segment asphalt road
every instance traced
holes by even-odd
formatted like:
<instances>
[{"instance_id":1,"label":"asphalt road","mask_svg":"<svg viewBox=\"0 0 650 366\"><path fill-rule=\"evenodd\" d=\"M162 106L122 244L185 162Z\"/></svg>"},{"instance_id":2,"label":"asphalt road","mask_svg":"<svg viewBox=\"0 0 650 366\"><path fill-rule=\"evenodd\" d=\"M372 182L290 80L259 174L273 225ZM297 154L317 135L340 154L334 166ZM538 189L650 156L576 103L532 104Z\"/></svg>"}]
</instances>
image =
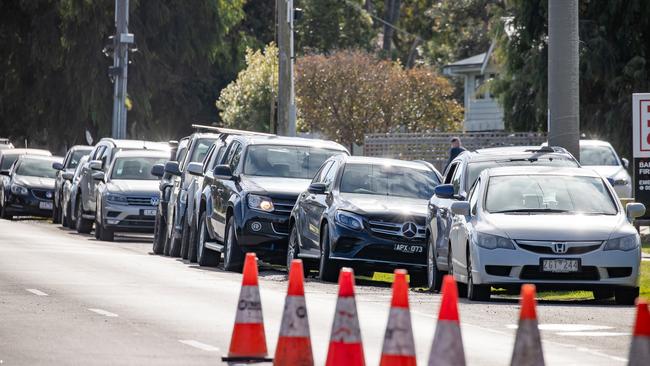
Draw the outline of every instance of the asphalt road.
<instances>
[{"instance_id":1,"label":"asphalt road","mask_svg":"<svg viewBox=\"0 0 650 366\"><path fill-rule=\"evenodd\" d=\"M100 242L88 235L81 235L43 221L0 221L0 365L183 365L221 364L220 357L227 352L234 319L241 275L214 268L207 269L175 259L152 255L148 237L118 237L115 243ZM606 302L586 301L582 302L541 302L538 307L545 357L548 365L625 365L635 309ZM460 313L466 355L469 365L509 365L519 307L514 298L498 298L491 303L471 303L461 300ZM378 365L390 301L390 289L385 285L359 281L357 288L357 303L367 364ZM307 301L313 347L317 365L322 365L325 359L336 299L336 285L322 283L310 277L306 284ZM260 283L267 340L271 355L275 347L286 289L286 272L263 266ZM441 296L412 291L410 296L412 318L419 364L426 364L434 332Z\"/></svg>"}]
</instances>

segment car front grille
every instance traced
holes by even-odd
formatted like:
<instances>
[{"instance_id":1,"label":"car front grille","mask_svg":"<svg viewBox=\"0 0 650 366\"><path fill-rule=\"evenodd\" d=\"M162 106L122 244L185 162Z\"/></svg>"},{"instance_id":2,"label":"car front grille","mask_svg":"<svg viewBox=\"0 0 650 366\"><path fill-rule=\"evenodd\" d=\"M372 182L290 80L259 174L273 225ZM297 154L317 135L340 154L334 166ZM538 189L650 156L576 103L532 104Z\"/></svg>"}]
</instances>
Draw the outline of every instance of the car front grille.
<instances>
[{"instance_id":1,"label":"car front grille","mask_svg":"<svg viewBox=\"0 0 650 366\"><path fill-rule=\"evenodd\" d=\"M517 246L525 250L540 254L559 255L575 255L589 253L597 250L602 246L602 241L564 242L540 241L530 241L516 240ZM561 253L554 251L554 245L560 243L565 245L565 251Z\"/></svg>"},{"instance_id":2,"label":"car front grille","mask_svg":"<svg viewBox=\"0 0 650 366\"><path fill-rule=\"evenodd\" d=\"M522 268L520 275L520 279L525 280L555 280L578 281L595 281L601 279L596 266L583 266L579 272L565 273L544 272L540 271L540 267L538 266L527 265Z\"/></svg>"},{"instance_id":3,"label":"car front grille","mask_svg":"<svg viewBox=\"0 0 650 366\"><path fill-rule=\"evenodd\" d=\"M288 234L289 232L289 223L287 220L286 222L280 223L276 222L272 223L272 227L274 231L275 232L279 234Z\"/></svg>"},{"instance_id":4,"label":"car front grille","mask_svg":"<svg viewBox=\"0 0 650 366\"><path fill-rule=\"evenodd\" d=\"M128 205L137 206L155 206L151 204L152 198L153 197L149 196L128 196L127 199Z\"/></svg>"},{"instance_id":5,"label":"car front grille","mask_svg":"<svg viewBox=\"0 0 650 366\"><path fill-rule=\"evenodd\" d=\"M423 240L426 236L426 229L423 225L419 225L416 220L406 219L402 222L396 222L377 220L368 220L369 230L381 237L389 239L412 240ZM412 223L416 224L415 228L410 228L405 224ZM411 231L407 230L411 229Z\"/></svg>"},{"instance_id":6,"label":"car front grille","mask_svg":"<svg viewBox=\"0 0 650 366\"><path fill-rule=\"evenodd\" d=\"M274 209L274 213L285 216L289 217L292 211L297 199L297 195L295 198L285 199L272 198Z\"/></svg>"},{"instance_id":7,"label":"car front grille","mask_svg":"<svg viewBox=\"0 0 650 366\"><path fill-rule=\"evenodd\" d=\"M128 215L124 219L120 221L119 226L145 227L153 227L155 223L155 218L156 217L152 216L132 215Z\"/></svg>"},{"instance_id":8,"label":"car front grille","mask_svg":"<svg viewBox=\"0 0 650 366\"><path fill-rule=\"evenodd\" d=\"M34 197L35 197L42 200L52 200L54 195L53 191L49 190L33 189L31 191ZM49 192L50 197L47 197Z\"/></svg>"}]
</instances>

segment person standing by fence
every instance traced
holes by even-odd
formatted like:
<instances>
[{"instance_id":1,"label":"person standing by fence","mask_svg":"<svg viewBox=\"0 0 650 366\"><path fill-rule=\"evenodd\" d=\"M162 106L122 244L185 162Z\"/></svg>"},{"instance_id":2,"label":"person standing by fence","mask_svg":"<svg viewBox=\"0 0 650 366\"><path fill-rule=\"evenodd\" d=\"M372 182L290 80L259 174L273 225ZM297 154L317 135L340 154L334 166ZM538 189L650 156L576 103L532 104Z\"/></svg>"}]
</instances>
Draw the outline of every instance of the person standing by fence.
<instances>
[{"instance_id":1,"label":"person standing by fence","mask_svg":"<svg viewBox=\"0 0 650 366\"><path fill-rule=\"evenodd\" d=\"M445 167L449 165L453 160L456 157L461 153L467 150L463 147L462 146L461 141L459 137L452 137L450 143L451 143L451 147L449 153L449 159Z\"/></svg>"}]
</instances>

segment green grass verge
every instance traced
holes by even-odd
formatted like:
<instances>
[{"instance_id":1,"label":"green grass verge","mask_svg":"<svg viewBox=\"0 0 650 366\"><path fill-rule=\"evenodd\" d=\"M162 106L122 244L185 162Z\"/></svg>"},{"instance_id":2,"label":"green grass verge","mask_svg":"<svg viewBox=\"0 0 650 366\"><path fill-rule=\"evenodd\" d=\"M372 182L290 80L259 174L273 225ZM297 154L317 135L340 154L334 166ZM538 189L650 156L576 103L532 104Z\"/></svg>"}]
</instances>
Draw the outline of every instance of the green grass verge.
<instances>
[{"instance_id":1,"label":"green grass verge","mask_svg":"<svg viewBox=\"0 0 650 366\"><path fill-rule=\"evenodd\" d=\"M642 242L642 252L646 254L650 254L650 242Z\"/></svg>"}]
</instances>

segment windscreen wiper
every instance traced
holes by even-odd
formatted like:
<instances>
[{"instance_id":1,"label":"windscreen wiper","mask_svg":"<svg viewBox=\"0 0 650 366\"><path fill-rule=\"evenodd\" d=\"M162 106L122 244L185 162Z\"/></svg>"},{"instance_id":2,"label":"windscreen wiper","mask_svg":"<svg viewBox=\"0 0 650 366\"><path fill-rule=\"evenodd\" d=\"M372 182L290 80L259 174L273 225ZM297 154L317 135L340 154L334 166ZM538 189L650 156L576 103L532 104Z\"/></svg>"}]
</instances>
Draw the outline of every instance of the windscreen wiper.
<instances>
[{"instance_id":1,"label":"windscreen wiper","mask_svg":"<svg viewBox=\"0 0 650 366\"><path fill-rule=\"evenodd\" d=\"M566 210L559 209L545 208L522 208L520 209L515 209L496 211L492 211L489 213L526 213L531 212L535 213L539 212L544 213L566 213L570 211Z\"/></svg>"}]
</instances>

